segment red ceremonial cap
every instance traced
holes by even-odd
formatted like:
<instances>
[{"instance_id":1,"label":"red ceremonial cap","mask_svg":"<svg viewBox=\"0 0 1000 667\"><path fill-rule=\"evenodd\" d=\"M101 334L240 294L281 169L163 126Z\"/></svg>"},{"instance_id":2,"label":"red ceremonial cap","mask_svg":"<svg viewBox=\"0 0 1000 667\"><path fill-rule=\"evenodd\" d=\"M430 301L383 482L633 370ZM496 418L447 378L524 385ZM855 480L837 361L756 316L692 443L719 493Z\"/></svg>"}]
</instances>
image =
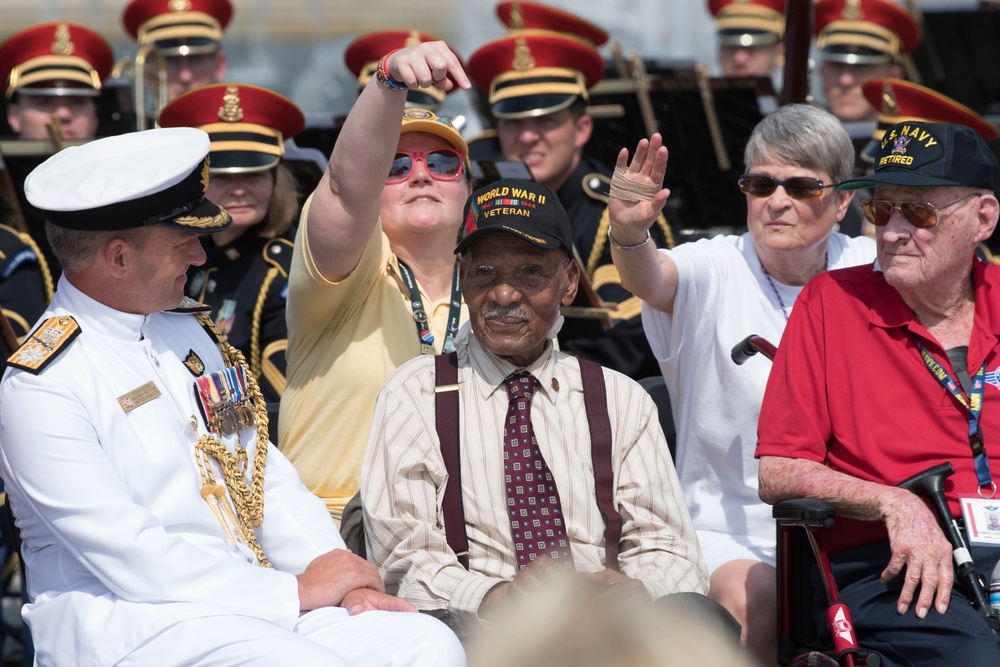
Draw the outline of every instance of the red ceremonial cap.
<instances>
[{"instance_id":1,"label":"red ceremonial cap","mask_svg":"<svg viewBox=\"0 0 1000 667\"><path fill-rule=\"evenodd\" d=\"M568 34L576 37L595 47L600 46L608 41L609 36L604 30L580 17L560 9L533 2L502 2L497 5L496 13L501 22L507 27L511 34L527 31L536 31L541 30Z\"/></svg>"},{"instance_id":2,"label":"red ceremonial cap","mask_svg":"<svg viewBox=\"0 0 1000 667\"><path fill-rule=\"evenodd\" d=\"M785 0L708 0L708 9L716 19L716 27L719 45L748 47L759 44L774 44L782 39L784 31Z\"/></svg>"},{"instance_id":3,"label":"red ceremonial cap","mask_svg":"<svg viewBox=\"0 0 1000 667\"><path fill-rule=\"evenodd\" d=\"M889 0L818 0L814 6L814 31L817 37L816 45L826 60L851 64L872 64L898 62L900 56L916 50L923 38L922 29L915 16L898 4Z\"/></svg>"},{"instance_id":4,"label":"red ceremonial cap","mask_svg":"<svg viewBox=\"0 0 1000 667\"><path fill-rule=\"evenodd\" d=\"M232 17L233 8L229 0L132 0L126 8L123 17L123 23L128 33L142 46L153 46L163 55L192 55L214 53L220 49L222 33Z\"/></svg>"},{"instance_id":5,"label":"red ceremonial cap","mask_svg":"<svg viewBox=\"0 0 1000 667\"><path fill-rule=\"evenodd\" d=\"M489 100L494 116L501 118L515 118L545 115L568 107L578 97L588 100L588 90L600 80L604 71L604 61L600 54L586 42L568 35L549 32L535 32L509 35L481 46L470 57L466 70L473 82L482 89L489 91Z\"/></svg>"},{"instance_id":6,"label":"red ceremonial cap","mask_svg":"<svg viewBox=\"0 0 1000 667\"><path fill-rule=\"evenodd\" d=\"M113 56L110 46L100 35L81 25L69 22L48 22L29 27L14 34L0 45L0 73L3 77L3 89L8 99L18 92L43 95L97 96L113 65Z\"/></svg>"},{"instance_id":7,"label":"red ceremonial cap","mask_svg":"<svg viewBox=\"0 0 1000 667\"><path fill-rule=\"evenodd\" d=\"M348 68L358 79L359 89L363 89L375 72L381 58L392 51L420 43L441 40L434 35L416 30L388 30L365 34L352 41L345 53L345 63ZM407 90L407 106L411 106L435 109L440 105L446 95L457 90L457 86L446 92L434 86L426 88ZM451 51L461 60L461 55L449 44Z\"/></svg>"},{"instance_id":8,"label":"red ceremonial cap","mask_svg":"<svg viewBox=\"0 0 1000 667\"><path fill-rule=\"evenodd\" d=\"M875 78L865 82L862 87L863 93L871 105L879 111L878 122L872 136L873 140L861 154L867 160L872 161L879 148L879 144L888 128L905 121L919 121L933 123L947 123L964 125L973 129L988 143L1000 138L1000 130L990 121L958 102L933 90L911 82L894 78Z\"/></svg>"},{"instance_id":9,"label":"red ceremonial cap","mask_svg":"<svg viewBox=\"0 0 1000 667\"><path fill-rule=\"evenodd\" d=\"M207 132L211 140L210 157L210 172L215 173L233 173L262 171L274 167L284 153L284 141L298 134L305 127L305 118L300 109L284 96L265 88L246 84L218 83L198 87L180 95L165 106L158 119L159 127L195 127Z\"/></svg>"}]
</instances>

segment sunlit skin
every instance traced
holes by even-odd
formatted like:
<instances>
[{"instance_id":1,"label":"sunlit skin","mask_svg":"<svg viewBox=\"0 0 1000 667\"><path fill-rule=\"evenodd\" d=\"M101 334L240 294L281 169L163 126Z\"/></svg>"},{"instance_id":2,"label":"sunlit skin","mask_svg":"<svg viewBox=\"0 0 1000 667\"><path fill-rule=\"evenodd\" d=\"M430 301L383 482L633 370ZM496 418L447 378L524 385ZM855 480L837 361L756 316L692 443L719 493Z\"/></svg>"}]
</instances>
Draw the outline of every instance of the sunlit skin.
<instances>
[{"instance_id":1,"label":"sunlit skin","mask_svg":"<svg viewBox=\"0 0 1000 667\"><path fill-rule=\"evenodd\" d=\"M578 265L562 249L548 250L536 246L510 233L492 230L475 237L462 255L462 285L464 298L469 310L472 327L477 339L488 351L518 367L526 367L540 356L545 348L547 333L558 317L560 306L569 306L576 295L580 273Z\"/></svg>"},{"instance_id":2,"label":"sunlit skin","mask_svg":"<svg viewBox=\"0 0 1000 667\"><path fill-rule=\"evenodd\" d=\"M141 251L126 243L121 256L133 278L129 281L133 306L129 311L146 314L176 308L183 298L188 268L203 264L207 257L197 234L178 231L161 226L151 227Z\"/></svg>"},{"instance_id":3,"label":"sunlit skin","mask_svg":"<svg viewBox=\"0 0 1000 667\"><path fill-rule=\"evenodd\" d=\"M770 76L779 67L784 49L783 44L779 43L761 44L746 46L720 45L718 51L718 60L723 74L727 76Z\"/></svg>"},{"instance_id":4,"label":"sunlit skin","mask_svg":"<svg viewBox=\"0 0 1000 667\"><path fill-rule=\"evenodd\" d=\"M808 199L793 199L780 184L768 197L746 196L748 211L747 224L758 255L765 265L778 267L787 263L783 255L796 254L814 255L821 258L828 238L835 225L845 214L852 196L851 192L839 192L834 188L825 188L820 196ZM762 174L781 180L796 176L815 177L827 184L832 183L830 175L823 171L812 168L764 160L751 166L747 173ZM802 284L788 276L776 276L786 284Z\"/></svg>"},{"instance_id":5,"label":"sunlit skin","mask_svg":"<svg viewBox=\"0 0 1000 667\"><path fill-rule=\"evenodd\" d=\"M966 222L971 211L984 207L995 212L996 200L992 196L984 197L976 195L940 210L937 215L938 221L934 227L918 228L911 224L898 209L894 209L887 225L875 227L878 260L887 282L900 290L914 289L943 282L943 278L954 275L957 267L971 263L970 248L980 241L983 230L977 222ZM889 200L895 203L908 202L928 202L939 208L976 191L969 188L906 188L898 186L877 185L873 198Z\"/></svg>"},{"instance_id":6,"label":"sunlit skin","mask_svg":"<svg viewBox=\"0 0 1000 667\"><path fill-rule=\"evenodd\" d=\"M470 187L464 173L454 180L442 181L432 178L422 160L416 160L408 179L402 182L384 185L380 202L380 211L382 228L394 246L410 235L439 231L443 226L452 229L457 238L459 224ZM454 148L437 136L419 132L410 132L401 134L397 149L414 152L428 151L437 148Z\"/></svg>"},{"instance_id":7,"label":"sunlit skin","mask_svg":"<svg viewBox=\"0 0 1000 667\"><path fill-rule=\"evenodd\" d=\"M167 83L167 98L169 102L181 94L199 86L214 83L221 81L225 72L226 62L224 52L219 51L215 53L181 56L169 56L165 57Z\"/></svg>"},{"instance_id":8,"label":"sunlit skin","mask_svg":"<svg viewBox=\"0 0 1000 667\"><path fill-rule=\"evenodd\" d=\"M225 209L233 219L233 226L229 229L212 235L213 242L220 246L226 245L242 235L247 229L262 222L267 215L274 189L275 179L274 169L264 171L232 174L218 173L211 174L206 196L209 200Z\"/></svg>"},{"instance_id":9,"label":"sunlit skin","mask_svg":"<svg viewBox=\"0 0 1000 667\"><path fill-rule=\"evenodd\" d=\"M903 76L902 68L893 64L852 64L830 61L825 61L820 69L824 97L829 111L843 122L875 121L878 116L878 110L870 104L863 94L862 86L865 81L874 78L894 77L898 78Z\"/></svg>"},{"instance_id":10,"label":"sunlit skin","mask_svg":"<svg viewBox=\"0 0 1000 667\"><path fill-rule=\"evenodd\" d=\"M556 192L580 163L583 148L590 138L593 128L593 119L586 114L575 120L568 108L553 113L535 117L512 119L499 119L497 126L498 136L503 154L506 159L523 162L528 166L534 179Z\"/></svg>"},{"instance_id":11,"label":"sunlit skin","mask_svg":"<svg viewBox=\"0 0 1000 667\"><path fill-rule=\"evenodd\" d=\"M51 137L49 126L53 120L57 121L63 138L73 140L83 140L92 139L96 136L98 121L95 97L72 95L35 95L19 92L7 108L7 120L12 130L22 139L47 139Z\"/></svg>"}]
</instances>

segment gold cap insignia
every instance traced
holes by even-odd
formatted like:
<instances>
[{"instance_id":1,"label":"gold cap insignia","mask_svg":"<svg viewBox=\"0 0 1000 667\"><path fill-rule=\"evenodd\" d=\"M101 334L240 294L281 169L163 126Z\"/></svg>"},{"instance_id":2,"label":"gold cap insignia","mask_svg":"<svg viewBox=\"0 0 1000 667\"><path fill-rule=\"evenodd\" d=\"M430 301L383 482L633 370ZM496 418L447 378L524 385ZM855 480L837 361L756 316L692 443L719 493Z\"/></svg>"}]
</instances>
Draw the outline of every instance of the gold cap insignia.
<instances>
[{"instance_id":1,"label":"gold cap insignia","mask_svg":"<svg viewBox=\"0 0 1000 667\"><path fill-rule=\"evenodd\" d=\"M227 86L226 91L223 97L223 105L218 112L218 116L221 121L233 123L243 121L244 113L240 105L239 92L237 86Z\"/></svg>"},{"instance_id":2,"label":"gold cap insignia","mask_svg":"<svg viewBox=\"0 0 1000 667\"><path fill-rule=\"evenodd\" d=\"M892 84L888 82L883 82L881 100L882 100L881 109L883 113L895 115L899 114L899 107Z\"/></svg>"},{"instance_id":3,"label":"gold cap insignia","mask_svg":"<svg viewBox=\"0 0 1000 667\"><path fill-rule=\"evenodd\" d=\"M527 71L535 68L536 64L527 41L523 38L518 38L515 43L514 56L512 67L513 71Z\"/></svg>"},{"instance_id":4,"label":"gold cap insignia","mask_svg":"<svg viewBox=\"0 0 1000 667\"><path fill-rule=\"evenodd\" d=\"M511 7L509 18L510 22L509 27L510 30L520 30L524 28L524 18L519 3L514 3Z\"/></svg>"},{"instance_id":5,"label":"gold cap insignia","mask_svg":"<svg viewBox=\"0 0 1000 667\"><path fill-rule=\"evenodd\" d=\"M411 30L408 35L405 41L405 46L409 46L420 45L421 41L419 32L415 30Z\"/></svg>"},{"instance_id":6,"label":"gold cap insignia","mask_svg":"<svg viewBox=\"0 0 1000 667\"><path fill-rule=\"evenodd\" d=\"M189 0L169 0L168 5L168 10L172 12L185 12L191 10L191 4Z\"/></svg>"},{"instance_id":7,"label":"gold cap insignia","mask_svg":"<svg viewBox=\"0 0 1000 667\"><path fill-rule=\"evenodd\" d=\"M69 56L73 54L75 50L75 46L71 40L69 26L65 23L59 23L55 32L54 40L51 46L51 52L54 54Z\"/></svg>"},{"instance_id":8,"label":"gold cap insignia","mask_svg":"<svg viewBox=\"0 0 1000 667\"><path fill-rule=\"evenodd\" d=\"M842 18L846 20L862 20L863 14L861 7L861 0L847 0L847 1L842 12Z\"/></svg>"}]
</instances>

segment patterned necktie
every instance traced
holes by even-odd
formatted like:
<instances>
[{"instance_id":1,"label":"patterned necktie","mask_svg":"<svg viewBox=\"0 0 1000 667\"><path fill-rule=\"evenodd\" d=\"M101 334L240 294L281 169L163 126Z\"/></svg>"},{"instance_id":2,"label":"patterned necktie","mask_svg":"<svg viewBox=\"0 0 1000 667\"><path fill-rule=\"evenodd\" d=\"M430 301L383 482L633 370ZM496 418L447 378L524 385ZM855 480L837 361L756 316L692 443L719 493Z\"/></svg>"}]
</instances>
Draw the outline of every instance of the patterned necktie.
<instances>
[{"instance_id":1,"label":"patterned necktie","mask_svg":"<svg viewBox=\"0 0 1000 667\"><path fill-rule=\"evenodd\" d=\"M518 569L522 569L541 556L564 561L567 566L572 566L572 557L565 529L558 492L551 473L540 452L530 418L530 404L538 380L526 370L508 376L505 381L509 399L509 404L504 435L504 467L507 502Z\"/></svg>"}]
</instances>

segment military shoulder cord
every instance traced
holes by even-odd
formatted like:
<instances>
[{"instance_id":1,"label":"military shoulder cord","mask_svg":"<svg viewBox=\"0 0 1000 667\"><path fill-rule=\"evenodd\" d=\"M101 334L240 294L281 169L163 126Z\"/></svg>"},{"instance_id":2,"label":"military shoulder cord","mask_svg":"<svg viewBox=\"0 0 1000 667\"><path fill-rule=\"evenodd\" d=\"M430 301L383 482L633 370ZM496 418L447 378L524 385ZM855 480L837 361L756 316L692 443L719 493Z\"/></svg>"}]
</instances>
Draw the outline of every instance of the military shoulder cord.
<instances>
[{"instance_id":1,"label":"military shoulder cord","mask_svg":"<svg viewBox=\"0 0 1000 667\"><path fill-rule=\"evenodd\" d=\"M262 318L263 310L269 290L279 271L276 267L271 267L263 280L253 312L251 326L251 342L250 347L251 357L249 366L250 374L256 378L262 375L261 339Z\"/></svg>"},{"instance_id":2,"label":"military shoulder cord","mask_svg":"<svg viewBox=\"0 0 1000 667\"><path fill-rule=\"evenodd\" d=\"M264 496L264 477L268 446L266 405L256 379L252 373L247 373L248 390L257 427L257 445L251 478L252 488L246 482L247 449L241 446L237 448L237 455L232 454L217 437L202 434L196 444L197 450L214 458L221 468L225 483L238 515L240 536L256 555L259 566L272 568L257 540L253 528L261 525L263 518ZM196 313L200 323L213 334L221 349L227 366L246 365L246 361L242 353L228 342L216 327L208 313ZM205 484L202 494L216 512L217 507L214 503L225 500L218 497L222 489L212 488L214 477L207 462L198 455ZM210 500L210 495L217 500Z\"/></svg>"}]
</instances>

